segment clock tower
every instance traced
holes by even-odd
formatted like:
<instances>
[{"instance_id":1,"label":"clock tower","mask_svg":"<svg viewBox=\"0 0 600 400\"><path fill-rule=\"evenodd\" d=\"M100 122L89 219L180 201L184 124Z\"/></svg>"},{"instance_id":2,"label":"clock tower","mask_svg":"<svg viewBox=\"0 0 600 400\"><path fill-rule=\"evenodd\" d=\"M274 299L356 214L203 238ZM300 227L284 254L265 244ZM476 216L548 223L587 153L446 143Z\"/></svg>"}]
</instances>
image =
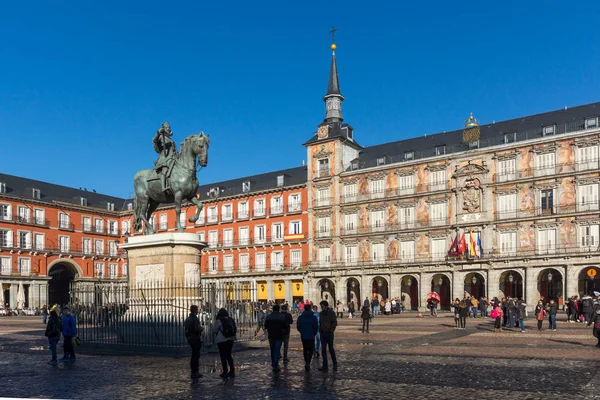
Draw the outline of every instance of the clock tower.
<instances>
[{"instance_id":1,"label":"clock tower","mask_svg":"<svg viewBox=\"0 0 600 400\"><path fill-rule=\"evenodd\" d=\"M342 103L344 99L340 92L335 52L336 48L336 44L331 44L332 58L329 77L328 89L326 94L323 99L326 105L326 116L324 122L328 124L335 123L340 123L343 121L342 114Z\"/></svg>"}]
</instances>

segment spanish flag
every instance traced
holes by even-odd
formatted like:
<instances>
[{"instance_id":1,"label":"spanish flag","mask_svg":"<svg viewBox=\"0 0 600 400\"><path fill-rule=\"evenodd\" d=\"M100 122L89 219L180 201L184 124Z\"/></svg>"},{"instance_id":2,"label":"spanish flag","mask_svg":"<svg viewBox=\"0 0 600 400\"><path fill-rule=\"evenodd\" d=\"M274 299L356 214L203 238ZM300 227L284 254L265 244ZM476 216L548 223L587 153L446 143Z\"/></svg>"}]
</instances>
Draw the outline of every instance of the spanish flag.
<instances>
[{"instance_id":1,"label":"spanish flag","mask_svg":"<svg viewBox=\"0 0 600 400\"><path fill-rule=\"evenodd\" d=\"M470 238L469 249L469 253L472 257L476 257L477 254L476 249L476 242L473 235L472 229L470 229L469 234Z\"/></svg>"}]
</instances>

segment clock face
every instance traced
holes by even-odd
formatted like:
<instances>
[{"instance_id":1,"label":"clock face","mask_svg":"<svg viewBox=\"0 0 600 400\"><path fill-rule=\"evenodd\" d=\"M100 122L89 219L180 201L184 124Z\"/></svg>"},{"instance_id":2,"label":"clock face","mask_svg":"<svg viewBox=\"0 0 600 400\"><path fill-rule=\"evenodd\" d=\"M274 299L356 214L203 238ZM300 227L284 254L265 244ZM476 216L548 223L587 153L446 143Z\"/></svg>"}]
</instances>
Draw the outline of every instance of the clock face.
<instances>
[{"instance_id":1,"label":"clock face","mask_svg":"<svg viewBox=\"0 0 600 400\"><path fill-rule=\"evenodd\" d=\"M328 132L329 128L327 125L323 125L318 128L317 134L319 138L324 138L328 136Z\"/></svg>"}]
</instances>

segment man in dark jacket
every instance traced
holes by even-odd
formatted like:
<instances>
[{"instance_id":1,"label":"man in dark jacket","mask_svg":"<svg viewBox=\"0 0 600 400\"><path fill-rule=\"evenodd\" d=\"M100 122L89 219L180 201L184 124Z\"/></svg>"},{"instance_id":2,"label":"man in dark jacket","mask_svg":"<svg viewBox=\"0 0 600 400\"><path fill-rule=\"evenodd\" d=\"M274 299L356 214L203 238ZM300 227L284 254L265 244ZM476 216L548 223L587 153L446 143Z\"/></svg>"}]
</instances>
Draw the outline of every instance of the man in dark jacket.
<instances>
[{"instance_id":1,"label":"man in dark jacket","mask_svg":"<svg viewBox=\"0 0 600 400\"><path fill-rule=\"evenodd\" d=\"M297 329L300 333L303 349L305 364L305 370L309 371L315 345L315 337L318 332L318 326L319 326L317 318L314 314L310 305L305 305L303 313L297 318Z\"/></svg>"},{"instance_id":2,"label":"man in dark jacket","mask_svg":"<svg viewBox=\"0 0 600 400\"><path fill-rule=\"evenodd\" d=\"M77 332L76 323L75 319L71 313L69 307L64 307L62 311L63 312L62 323L62 331L64 342L64 354L63 358L58 361L63 362L67 362L69 361L74 362L76 359L75 352L73 344L73 338L77 336Z\"/></svg>"},{"instance_id":3,"label":"man in dark jacket","mask_svg":"<svg viewBox=\"0 0 600 400\"><path fill-rule=\"evenodd\" d=\"M525 333L524 319L526 318L526 303L520 298L516 304L517 308L517 317L519 326L521 330L521 333Z\"/></svg>"},{"instance_id":4,"label":"man in dark jacket","mask_svg":"<svg viewBox=\"0 0 600 400\"><path fill-rule=\"evenodd\" d=\"M288 303L281 305L282 314L285 318L287 323L287 330L285 334L283 344L284 352L283 359L285 365L289 362L288 355L288 350L290 334L291 326L293 323L293 319L292 315L288 311Z\"/></svg>"},{"instance_id":5,"label":"man in dark jacket","mask_svg":"<svg viewBox=\"0 0 600 400\"><path fill-rule=\"evenodd\" d=\"M371 316L371 311L369 306L368 305L364 305L361 309L362 327L362 333L365 333L365 325L366 327L366 332L369 333L369 324Z\"/></svg>"},{"instance_id":6,"label":"man in dark jacket","mask_svg":"<svg viewBox=\"0 0 600 400\"><path fill-rule=\"evenodd\" d=\"M558 310L558 306L552 298L548 304L547 303L546 309L548 313L549 317L549 329L556 331L556 315Z\"/></svg>"},{"instance_id":7,"label":"man in dark jacket","mask_svg":"<svg viewBox=\"0 0 600 400\"><path fill-rule=\"evenodd\" d=\"M192 350L190 364L192 378L199 378L203 376L199 372L199 365L200 351L202 346L201 335L203 329L200 325L200 322L197 316L198 312L198 306L193 304L190 308L190 314L184 323L184 329L185 335Z\"/></svg>"},{"instance_id":8,"label":"man in dark jacket","mask_svg":"<svg viewBox=\"0 0 600 400\"><path fill-rule=\"evenodd\" d=\"M321 301L320 304L321 308L320 317L320 328L319 328L322 344L322 354L323 364L319 371L328 371L327 348L331 355L334 370L337 369L337 360L334 348L333 349L334 336L334 332L337 326L337 319L334 311L330 308L327 301Z\"/></svg>"},{"instance_id":9,"label":"man in dark jacket","mask_svg":"<svg viewBox=\"0 0 600 400\"><path fill-rule=\"evenodd\" d=\"M265 322L265 329L267 329L270 348L271 352L272 368L274 372L278 372L280 370L279 365L279 359L281 347L286 334L289 330L289 325L284 315L280 313L280 306L276 304L272 309L272 313L267 316Z\"/></svg>"},{"instance_id":10,"label":"man in dark jacket","mask_svg":"<svg viewBox=\"0 0 600 400\"><path fill-rule=\"evenodd\" d=\"M597 339L598 343L597 343L596 347L600 348L600 304L597 304L594 310L591 312L588 324L587 325L588 327L593 324L594 325L593 330L593 334Z\"/></svg>"}]
</instances>

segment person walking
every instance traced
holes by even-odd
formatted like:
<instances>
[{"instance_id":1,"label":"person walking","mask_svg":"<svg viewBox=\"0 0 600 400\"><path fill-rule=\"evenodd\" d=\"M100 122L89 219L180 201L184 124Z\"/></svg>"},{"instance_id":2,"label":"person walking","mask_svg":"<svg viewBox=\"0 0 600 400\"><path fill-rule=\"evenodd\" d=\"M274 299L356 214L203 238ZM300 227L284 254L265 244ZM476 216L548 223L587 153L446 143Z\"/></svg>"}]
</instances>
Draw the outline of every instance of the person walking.
<instances>
[{"instance_id":1,"label":"person walking","mask_svg":"<svg viewBox=\"0 0 600 400\"><path fill-rule=\"evenodd\" d=\"M43 305L41 312L42 320L42 322L45 326L47 323L48 309L46 305Z\"/></svg>"},{"instance_id":2,"label":"person walking","mask_svg":"<svg viewBox=\"0 0 600 400\"><path fill-rule=\"evenodd\" d=\"M365 303L361 309L362 327L362 333L365 333L365 325L366 327L366 333L369 333L369 324L371 317L371 308Z\"/></svg>"},{"instance_id":3,"label":"person walking","mask_svg":"<svg viewBox=\"0 0 600 400\"><path fill-rule=\"evenodd\" d=\"M503 311L500 305L501 304L497 304L495 308L492 311L490 315L494 320L494 332L502 332L502 325L501 327L503 316Z\"/></svg>"},{"instance_id":4,"label":"person walking","mask_svg":"<svg viewBox=\"0 0 600 400\"><path fill-rule=\"evenodd\" d=\"M309 371L312 358L315 346L315 336L317 336L319 324L317 318L312 311L311 306L308 305L304 307L303 313L297 318L296 327L300 334L303 348L303 352L305 364L305 371Z\"/></svg>"},{"instance_id":5,"label":"person walking","mask_svg":"<svg viewBox=\"0 0 600 400\"><path fill-rule=\"evenodd\" d=\"M526 304L521 297L516 304L517 308L517 316L518 322L521 332L521 333L525 333L524 319L526 318Z\"/></svg>"},{"instance_id":6,"label":"person walking","mask_svg":"<svg viewBox=\"0 0 600 400\"><path fill-rule=\"evenodd\" d=\"M477 318L477 312L479 308L479 300L474 296L470 299L472 314L473 314L473 318Z\"/></svg>"},{"instance_id":7,"label":"person walking","mask_svg":"<svg viewBox=\"0 0 600 400\"><path fill-rule=\"evenodd\" d=\"M319 330L321 335L321 339L323 343L323 347L322 368L319 368L319 371L328 371L328 363L327 350L329 350L331 357L334 371L337 369L337 360L334 348L334 333L337 326L337 319L335 314L329 306L328 302L324 300L320 302L321 309L320 318L320 326Z\"/></svg>"},{"instance_id":8,"label":"person walking","mask_svg":"<svg viewBox=\"0 0 600 400\"><path fill-rule=\"evenodd\" d=\"M459 329L466 329L466 321L468 314L469 316L469 311L468 307L467 300L461 300L459 304Z\"/></svg>"},{"instance_id":9,"label":"person walking","mask_svg":"<svg viewBox=\"0 0 600 400\"><path fill-rule=\"evenodd\" d=\"M283 361L285 366L289 362L288 355L289 342L291 329L291 325L293 324L293 319L292 315L288 311L288 305L284 304L281 308L283 314L286 320L287 326L286 335L285 333L283 344Z\"/></svg>"},{"instance_id":10,"label":"person walking","mask_svg":"<svg viewBox=\"0 0 600 400\"><path fill-rule=\"evenodd\" d=\"M590 314L589 321L587 325L588 327L593 324L594 325L593 330L593 334L597 339L597 343L596 347L600 349L600 304L596 304L595 308L593 310Z\"/></svg>"},{"instance_id":11,"label":"person walking","mask_svg":"<svg viewBox=\"0 0 600 400\"><path fill-rule=\"evenodd\" d=\"M223 371L219 376L224 379L231 377L235 377L234 363L232 355L233 344L236 338L237 329L235 321L229 315L227 311L222 307L217 313L215 322L212 328L213 333L216 337L215 342L218 348Z\"/></svg>"},{"instance_id":12,"label":"person walking","mask_svg":"<svg viewBox=\"0 0 600 400\"><path fill-rule=\"evenodd\" d=\"M74 362L76 358L75 352L73 344L73 339L77 334L76 324L75 319L70 312L70 308L65 306L62 311L63 315L62 322L62 331L64 342L64 356L58 361L63 362L67 362L69 361Z\"/></svg>"},{"instance_id":13,"label":"person walking","mask_svg":"<svg viewBox=\"0 0 600 400\"><path fill-rule=\"evenodd\" d=\"M379 308L380 304L378 297L379 296L376 296L372 303L373 310L373 314L374 316L378 316L379 312Z\"/></svg>"},{"instance_id":14,"label":"person walking","mask_svg":"<svg viewBox=\"0 0 600 400\"><path fill-rule=\"evenodd\" d=\"M545 318L546 312L544 308L542 300L540 300L537 305L535 311L537 323L538 330L541 331L542 329L543 322Z\"/></svg>"},{"instance_id":15,"label":"person walking","mask_svg":"<svg viewBox=\"0 0 600 400\"><path fill-rule=\"evenodd\" d=\"M200 322L197 316L198 314L198 306L193 304L190 308L190 314L184 323L184 332L187 340L192 350L190 362L191 378L201 378L202 376L199 372L199 366L200 352L202 345L201 334L204 329L200 326Z\"/></svg>"},{"instance_id":16,"label":"person walking","mask_svg":"<svg viewBox=\"0 0 600 400\"><path fill-rule=\"evenodd\" d=\"M338 299L336 308L337 312L337 318L343 319L343 313L344 309L343 308L343 304Z\"/></svg>"},{"instance_id":17,"label":"person walking","mask_svg":"<svg viewBox=\"0 0 600 400\"><path fill-rule=\"evenodd\" d=\"M279 363L280 351L285 335L288 330L288 324L285 316L280 313L280 305L274 304L272 313L267 316L265 322L265 326L268 336L271 354L271 359L273 372L280 372Z\"/></svg>"},{"instance_id":18,"label":"person walking","mask_svg":"<svg viewBox=\"0 0 600 400\"><path fill-rule=\"evenodd\" d=\"M454 315L455 329L460 329L460 318L459 314L460 306L460 302L459 298L455 298L455 299L452 304Z\"/></svg>"},{"instance_id":19,"label":"person walking","mask_svg":"<svg viewBox=\"0 0 600 400\"><path fill-rule=\"evenodd\" d=\"M348 316L350 319L354 318L355 308L354 302L352 301L350 301L348 305Z\"/></svg>"},{"instance_id":20,"label":"person walking","mask_svg":"<svg viewBox=\"0 0 600 400\"><path fill-rule=\"evenodd\" d=\"M320 355L319 350L320 352L321 337L320 332L317 332L316 336L315 337L315 344L314 353L315 357L319 357ZM317 306L312 306L313 315L316 317L320 329L320 314Z\"/></svg>"},{"instance_id":21,"label":"person walking","mask_svg":"<svg viewBox=\"0 0 600 400\"><path fill-rule=\"evenodd\" d=\"M49 348L51 352L52 359L47 363L51 365L55 365L58 363L57 359L57 355L56 348L59 341L62 329L62 324L60 319L55 311L51 311L49 320L46 326L45 335L48 339L49 344Z\"/></svg>"},{"instance_id":22,"label":"person walking","mask_svg":"<svg viewBox=\"0 0 600 400\"><path fill-rule=\"evenodd\" d=\"M556 323L556 316L558 309L558 304L555 303L554 299L551 299L546 308L547 308L549 319L549 329L556 331L557 326Z\"/></svg>"}]
</instances>

